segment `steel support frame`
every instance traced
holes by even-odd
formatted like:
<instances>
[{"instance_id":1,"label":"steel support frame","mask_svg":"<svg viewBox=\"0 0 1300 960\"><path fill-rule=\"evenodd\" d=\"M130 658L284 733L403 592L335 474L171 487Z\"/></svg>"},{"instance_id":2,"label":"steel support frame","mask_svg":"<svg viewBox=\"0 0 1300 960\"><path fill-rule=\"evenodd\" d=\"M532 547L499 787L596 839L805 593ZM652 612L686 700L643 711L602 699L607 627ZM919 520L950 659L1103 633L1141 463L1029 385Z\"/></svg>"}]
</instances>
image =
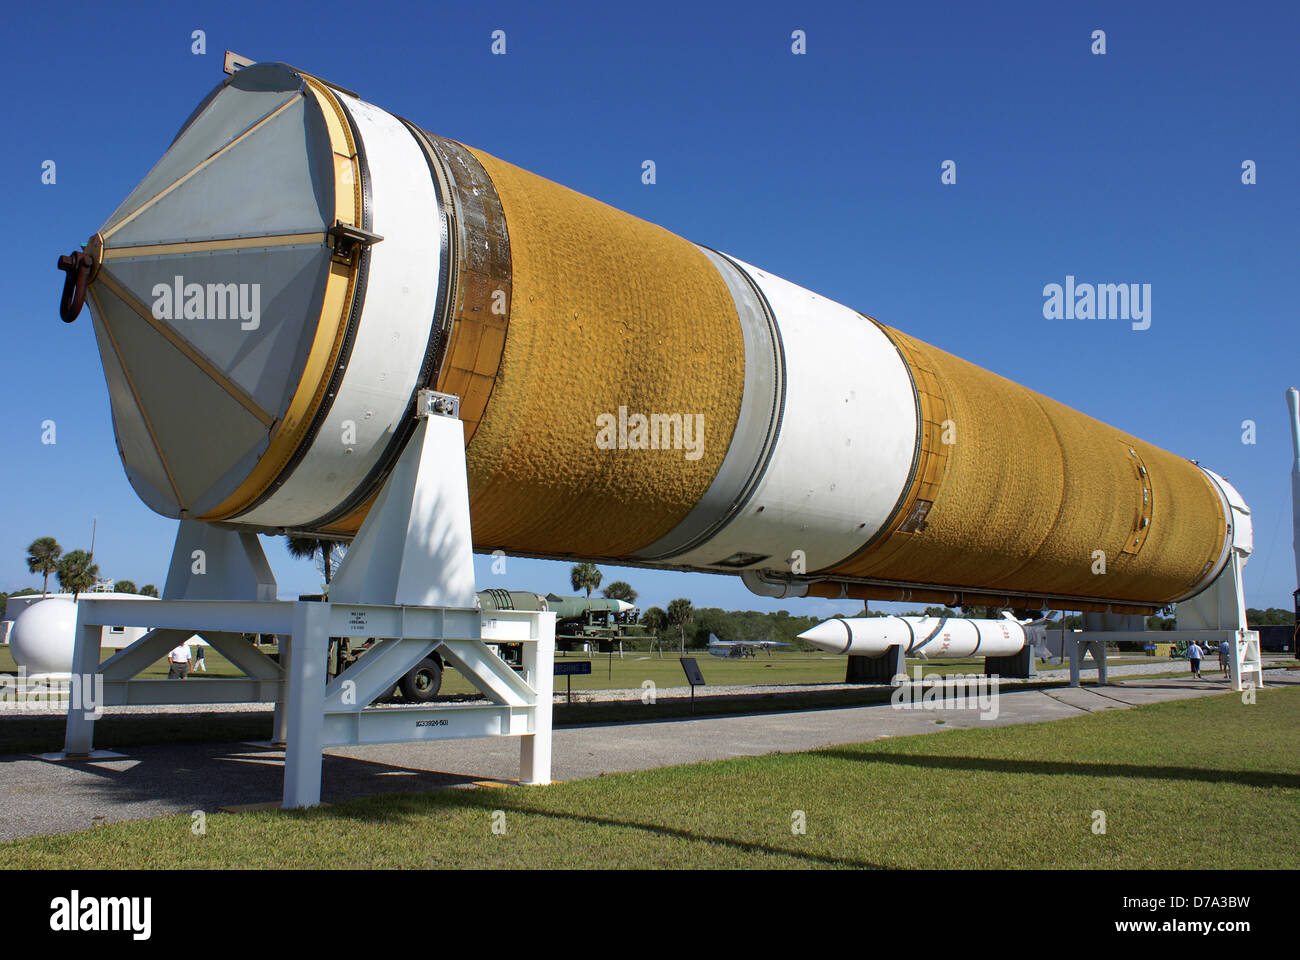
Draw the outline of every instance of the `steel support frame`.
<instances>
[{"instance_id":1,"label":"steel support frame","mask_svg":"<svg viewBox=\"0 0 1300 960\"><path fill-rule=\"evenodd\" d=\"M418 409L420 423L363 524L326 601L279 601L257 538L182 521L172 560L167 600L80 599L72 674L85 678L104 677L103 705L275 702L273 740L284 741L284 808L311 807L320 803L323 750L329 747L497 736L520 737L520 783L550 783L555 613L528 611L479 611L475 590L462 427L448 398L425 390ZM372 706L410 669L435 650L478 688L490 702L410 706ZM196 632L248 675L241 679L138 680L133 677ZM378 638L379 643L331 681L325 676L330 637ZM84 758L93 753L95 715L69 706L63 755ZM150 626L149 633L101 665L102 625ZM270 633L280 637L280 662L274 662L241 635ZM522 674L504 662L488 644L521 644ZM216 577L202 573L196 550L212 565Z\"/></svg>"},{"instance_id":2,"label":"steel support frame","mask_svg":"<svg viewBox=\"0 0 1300 960\"><path fill-rule=\"evenodd\" d=\"M1064 652L1068 657L1070 665L1070 687L1076 687L1080 685L1081 670L1087 657L1091 656L1096 664L1098 672L1098 685L1108 685L1108 671L1105 647L1106 641L1111 635L1089 637L1086 632L1082 634L1067 633L1064 640L1065 648Z\"/></svg>"},{"instance_id":3,"label":"steel support frame","mask_svg":"<svg viewBox=\"0 0 1300 960\"><path fill-rule=\"evenodd\" d=\"M259 601L95 599L83 596L78 599L72 673L86 684L98 675L103 678L103 701L96 706L234 703L274 701L279 696L283 680L282 668L240 635L247 633L288 633L292 624L286 612L294 604ZM196 632L247 672L244 680L209 677L180 680L142 680L133 678ZM93 750L94 716L70 703L63 755L68 758L88 757ZM101 664L103 625L150 626L145 635Z\"/></svg>"},{"instance_id":4,"label":"steel support frame","mask_svg":"<svg viewBox=\"0 0 1300 960\"><path fill-rule=\"evenodd\" d=\"M542 784L550 781L551 729L555 613L498 610L485 624L480 610L306 602L159 601L117 599L80 601L73 673L82 677L103 676L103 706L278 702L285 743L284 805L292 808L319 804L322 752L328 747L494 736L521 737L521 783ZM371 706L401 676L435 648L492 701L427 707ZM196 632L248 673L248 679L139 680L131 678L189 637ZM329 638L357 630L392 635L327 684L325 670ZM94 751L94 714L79 708L68 711L64 756L88 758ZM102 625L153 626L145 636L100 665ZM278 664L241 637L242 633L274 633L282 638L283 663ZM523 676L501 660L482 638L523 645Z\"/></svg>"},{"instance_id":5,"label":"steel support frame","mask_svg":"<svg viewBox=\"0 0 1300 960\"><path fill-rule=\"evenodd\" d=\"M1149 642L1156 639L1196 641L1206 648L1207 656L1226 640L1233 654L1229 659L1230 689L1239 692L1248 687L1263 688L1263 666L1258 632L1248 629L1242 575L1244 557L1234 548L1227 564L1212 584L1195 597L1177 604L1177 628L1167 633L1140 629L1140 623L1126 622L1120 624L1130 629L1090 629L1088 623L1090 616L1096 624L1108 626L1101 615L1085 615L1085 631L1066 637L1066 645L1070 658L1070 686L1078 686L1079 670L1083 654L1090 650L1098 661L1100 684L1107 684L1105 642ZM1139 617L1127 620L1144 620Z\"/></svg>"}]
</instances>

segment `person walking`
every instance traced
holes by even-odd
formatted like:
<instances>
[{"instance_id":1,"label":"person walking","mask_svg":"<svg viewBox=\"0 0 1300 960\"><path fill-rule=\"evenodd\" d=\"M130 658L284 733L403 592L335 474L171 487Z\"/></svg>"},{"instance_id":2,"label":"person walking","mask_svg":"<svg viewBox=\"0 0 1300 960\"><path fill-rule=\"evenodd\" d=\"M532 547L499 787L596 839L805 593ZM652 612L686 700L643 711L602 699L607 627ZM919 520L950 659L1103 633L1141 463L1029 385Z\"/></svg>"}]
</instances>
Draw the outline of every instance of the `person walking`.
<instances>
[{"instance_id":1,"label":"person walking","mask_svg":"<svg viewBox=\"0 0 1300 960\"><path fill-rule=\"evenodd\" d=\"M1218 646L1218 652L1220 667L1226 678L1229 672L1229 665L1230 647L1228 642L1225 638Z\"/></svg>"},{"instance_id":2,"label":"person walking","mask_svg":"<svg viewBox=\"0 0 1300 960\"><path fill-rule=\"evenodd\" d=\"M169 669L168 679L186 679L189 673L190 661L189 647L183 642L168 653Z\"/></svg>"},{"instance_id":3,"label":"person walking","mask_svg":"<svg viewBox=\"0 0 1300 960\"><path fill-rule=\"evenodd\" d=\"M206 672L205 651L206 644L202 643L196 643L194 650L194 656L193 671L199 671Z\"/></svg>"},{"instance_id":4,"label":"person walking","mask_svg":"<svg viewBox=\"0 0 1300 960\"><path fill-rule=\"evenodd\" d=\"M1201 662L1203 655L1203 650L1194 639L1189 644L1187 651L1191 673L1193 677L1201 678L1200 669Z\"/></svg>"}]
</instances>

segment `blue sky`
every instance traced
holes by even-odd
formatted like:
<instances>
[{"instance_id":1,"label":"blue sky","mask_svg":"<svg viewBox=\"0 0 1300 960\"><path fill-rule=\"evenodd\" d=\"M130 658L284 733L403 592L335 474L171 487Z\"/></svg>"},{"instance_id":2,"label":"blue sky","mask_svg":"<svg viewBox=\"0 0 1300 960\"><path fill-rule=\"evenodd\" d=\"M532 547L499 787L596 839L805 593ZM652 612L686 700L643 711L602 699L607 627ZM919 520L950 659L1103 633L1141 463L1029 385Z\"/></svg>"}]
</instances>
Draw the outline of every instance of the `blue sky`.
<instances>
[{"instance_id":1,"label":"blue sky","mask_svg":"<svg viewBox=\"0 0 1300 960\"><path fill-rule=\"evenodd\" d=\"M1248 604L1288 606L1294 587L1285 388L1296 384L1296 268L1300 260L1296 49L1300 7L1294 3L682 4L218 3L20 5L7 11L5 127L9 143L0 158L11 232L4 260L4 413L0 426L0 590L31 584L22 558L31 539L52 534L67 548L88 546L92 518L98 518L97 559L105 575L163 584L175 523L152 514L130 490L114 448L107 396L87 315L70 327L58 321L56 260L92 233L156 161L191 110L221 78L223 50L290 63L327 77L387 109L833 298L1230 477L1253 509L1257 550L1246 571ZM763 601L733 578L605 568L606 580L630 579L645 606L687 595L698 605L825 614L844 607L821 601ZM1152 327L1136 332L1123 320L1044 320L1042 288L1069 275L1091 282L1152 284ZM503 578L479 561L479 585L567 591L568 564L511 559ZM318 589L316 570L265 539L284 597ZM490 54L494 29L507 31L507 55ZM792 30L806 30L807 55L791 54ZM940 184L942 161L956 161L957 184ZM657 184L641 184L642 160L656 161ZM207 55L190 53L194 29L205 30ZM57 443L41 444L41 422L56 421ZM1256 162L1258 183L1241 184L1242 161ZM1106 31L1106 55L1090 53L1094 29ZM57 183L40 183L44 160L57 162ZM1256 422L1256 444L1242 443L1243 420Z\"/></svg>"}]
</instances>

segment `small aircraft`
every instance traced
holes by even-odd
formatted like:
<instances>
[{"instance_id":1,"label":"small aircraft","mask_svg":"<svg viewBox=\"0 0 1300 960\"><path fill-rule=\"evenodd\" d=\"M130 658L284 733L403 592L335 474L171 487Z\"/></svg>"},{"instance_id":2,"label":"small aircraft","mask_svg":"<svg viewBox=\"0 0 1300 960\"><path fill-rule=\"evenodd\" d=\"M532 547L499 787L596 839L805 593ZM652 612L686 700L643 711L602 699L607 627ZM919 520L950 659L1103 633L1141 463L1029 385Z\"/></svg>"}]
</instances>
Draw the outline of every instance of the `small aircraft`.
<instances>
[{"instance_id":1,"label":"small aircraft","mask_svg":"<svg viewBox=\"0 0 1300 960\"><path fill-rule=\"evenodd\" d=\"M775 647L786 647L790 645L784 642L768 640L758 641L721 641L714 633L709 634L708 652L715 657L724 658L738 658L755 657L757 648L770 650Z\"/></svg>"}]
</instances>

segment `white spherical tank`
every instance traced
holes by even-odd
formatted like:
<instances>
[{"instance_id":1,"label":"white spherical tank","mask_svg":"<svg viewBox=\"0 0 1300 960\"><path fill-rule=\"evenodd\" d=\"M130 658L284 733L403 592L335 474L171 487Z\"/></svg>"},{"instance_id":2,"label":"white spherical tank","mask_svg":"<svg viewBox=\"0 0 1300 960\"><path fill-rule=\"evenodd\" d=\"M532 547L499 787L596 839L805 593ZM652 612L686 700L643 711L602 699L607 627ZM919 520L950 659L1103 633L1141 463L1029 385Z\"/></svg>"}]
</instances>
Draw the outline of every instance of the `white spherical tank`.
<instances>
[{"instance_id":1,"label":"white spherical tank","mask_svg":"<svg viewBox=\"0 0 1300 960\"><path fill-rule=\"evenodd\" d=\"M28 676L69 673L72 665L77 617L77 609L75 601L59 598L49 598L31 605L17 617L10 635L10 646L15 663L26 670Z\"/></svg>"}]
</instances>

